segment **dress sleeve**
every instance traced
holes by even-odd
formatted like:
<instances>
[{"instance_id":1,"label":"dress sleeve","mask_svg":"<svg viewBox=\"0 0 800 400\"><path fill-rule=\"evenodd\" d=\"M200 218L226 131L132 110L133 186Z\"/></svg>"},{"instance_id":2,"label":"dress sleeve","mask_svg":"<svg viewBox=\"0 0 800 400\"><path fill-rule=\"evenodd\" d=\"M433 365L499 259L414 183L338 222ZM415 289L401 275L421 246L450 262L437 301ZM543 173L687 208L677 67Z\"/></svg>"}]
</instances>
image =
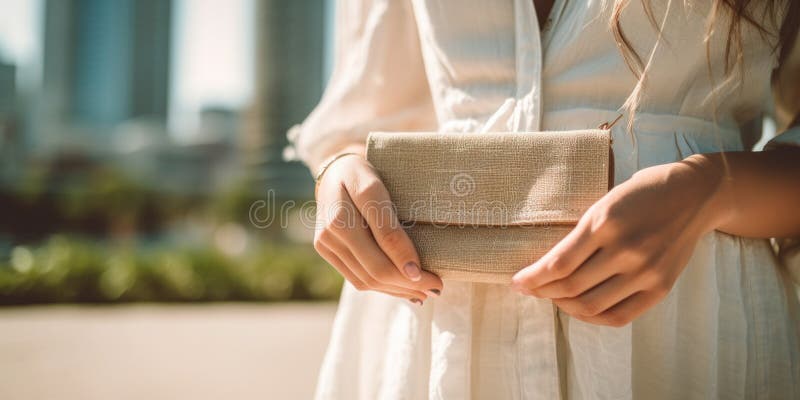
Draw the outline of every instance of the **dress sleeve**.
<instances>
[{"instance_id":1,"label":"dress sleeve","mask_svg":"<svg viewBox=\"0 0 800 400\"><path fill-rule=\"evenodd\" d=\"M322 161L346 145L364 142L369 131L436 130L436 117L421 54L418 32L411 4L406 0L338 0L336 8L335 57L333 73L321 101L303 122L291 128L288 133L289 145L284 152L284 159L303 161L314 173Z\"/></svg>"},{"instance_id":2,"label":"dress sleeve","mask_svg":"<svg viewBox=\"0 0 800 400\"><path fill-rule=\"evenodd\" d=\"M783 132L772 139L766 144L765 149L769 149L784 146L800 146L800 129L798 117L800 113L800 33L798 33L788 53L782 63L773 73L772 85L774 104L774 115L778 132ZM794 127L787 130L790 125Z\"/></svg>"},{"instance_id":3,"label":"dress sleeve","mask_svg":"<svg viewBox=\"0 0 800 400\"><path fill-rule=\"evenodd\" d=\"M772 85L775 110L776 125L781 133L769 141L765 146L765 151L785 146L800 146L800 121L798 120L800 111L800 33L799 33L784 61L774 72ZM772 242L779 260L786 268L791 279L800 294L800 237L794 238L775 238ZM787 130L790 125L794 127Z\"/></svg>"}]
</instances>

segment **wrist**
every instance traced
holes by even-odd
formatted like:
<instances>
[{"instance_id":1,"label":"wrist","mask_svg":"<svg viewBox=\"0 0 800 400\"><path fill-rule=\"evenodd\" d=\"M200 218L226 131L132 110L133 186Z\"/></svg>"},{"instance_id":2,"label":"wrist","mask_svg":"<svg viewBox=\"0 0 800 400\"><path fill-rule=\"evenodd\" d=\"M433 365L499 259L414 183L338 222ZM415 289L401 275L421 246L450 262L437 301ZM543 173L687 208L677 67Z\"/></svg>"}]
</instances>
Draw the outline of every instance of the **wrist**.
<instances>
[{"instance_id":1,"label":"wrist","mask_svg":"<svg viewBox=\"0 0 800 400\"><path fill-rule=\"evenodd\" d=\"M715 230L726 223L732 217L731 194L732 181L727 171L724 156L720 153L713 153L709 154L694 154L675 164L684 169L691 175L691 179L695 184L691 186L701 198L698 210L698 227L703 233Z\"/></svg>"},{"instance_id":2,"label":"wrist","mask_svg":"<svg viewBox=\"0 0 800 400\"><path fill-rule=\"evenodd\" d=\"M366 145L362 144L351 144L338 148L336 151L332 152L322 159L322 161L310 168L313 177L317 178L325 167L330 165L333 160L341 156L342 154L355 153L363 157L365 154Z\"/></svg>"}]
</instances>

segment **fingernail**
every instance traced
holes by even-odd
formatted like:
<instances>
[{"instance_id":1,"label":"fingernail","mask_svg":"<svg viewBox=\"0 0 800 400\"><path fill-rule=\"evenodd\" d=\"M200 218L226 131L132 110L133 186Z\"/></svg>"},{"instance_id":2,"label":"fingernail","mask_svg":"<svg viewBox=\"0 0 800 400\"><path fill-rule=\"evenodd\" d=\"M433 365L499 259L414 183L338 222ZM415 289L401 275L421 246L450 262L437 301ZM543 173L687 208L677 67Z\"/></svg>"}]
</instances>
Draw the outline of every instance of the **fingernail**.
<instances>
[{"instance_id":1,"label":"fingernail","mask_svg":"<svg viewBox=\"0 0 800 400\"><path fill-rule=\"evenodd\" d=\"M426 291L427 294L432 296L437 297L441 295L441 291L438 289L430 289Z\"/></svg>"},{"instance_id":2,"label":"fingernail","mask_svg":"<svg viewBox=\"0 0 800 400\"><path fill-rule=\"evenodd\" d=\"M512 281L511 288L512 290L524 295L532 295L532 294L528 288L520 282L518 281Z\"/></svg>"},{"instance_id":3,"label":"fingernail","mask_svg":"<svg viewBox=\"0 0 800 400\"><path fill-rule=\"evenodd\" d=\"M420 299L416 298L413 298L409 300L411 302L417 304L421 306L423 305L423 303Z\"/></svg>"},{"instance_id":4,"label":"fingernail","mask_svg":"<svg viewBox=\"0 0 800 400\"><path fill-rule=\"evenodd\" d=\"M414 281L419 281L421 278L421 271L419 266L415 262L411 261L406 263L404 267L405 272L408 278Z\"/></svg>"}]
</instances>

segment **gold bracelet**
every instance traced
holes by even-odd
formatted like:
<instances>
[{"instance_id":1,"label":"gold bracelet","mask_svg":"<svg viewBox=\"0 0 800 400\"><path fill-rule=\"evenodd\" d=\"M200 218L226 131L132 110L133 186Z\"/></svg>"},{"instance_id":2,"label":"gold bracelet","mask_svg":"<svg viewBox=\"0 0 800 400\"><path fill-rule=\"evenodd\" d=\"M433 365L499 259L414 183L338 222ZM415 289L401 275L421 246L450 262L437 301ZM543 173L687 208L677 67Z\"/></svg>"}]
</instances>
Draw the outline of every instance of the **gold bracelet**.
<instances>
[{"instance_id":1,"label":"gold bracelet","mask_svg":"<svg viewBox=\"0 0 800 400\"><path fill-rule=\"evenodd\" d=\"M324 163L319 172L314 178L315 184L319 184L320 181L324 174L333 163L343 157L352 155L357 156L362 156L358 153L352 152L345 152L337 155L332 158L328 161Z\"/></svg>"}]
</instances>

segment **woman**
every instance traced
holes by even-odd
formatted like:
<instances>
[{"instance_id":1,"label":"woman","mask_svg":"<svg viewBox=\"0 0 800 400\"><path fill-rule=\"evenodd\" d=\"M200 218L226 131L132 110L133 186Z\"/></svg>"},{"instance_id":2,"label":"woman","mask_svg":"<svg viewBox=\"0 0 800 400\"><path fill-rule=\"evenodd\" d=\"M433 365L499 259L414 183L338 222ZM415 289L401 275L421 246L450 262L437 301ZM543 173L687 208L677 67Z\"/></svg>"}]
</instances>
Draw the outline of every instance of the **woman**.
<instances>
[{"instance_id":1,"label":"woman","mask_svg":"<svg viewBox=\"0 0 800 400\"><path fill-rule=\"evenodd\" d=\"M342 399L429 398L551 399L556 398L800 398L800 348L797 297L767 238L800 235L800 156L797 120L790 124L800 107L800 46L797 40L797 2L728 0L658 1L500 0L341 0L338 6L335 73L322 101L305 122L290 132L294 152L317 174L324 169L317 186L318 224L315 238L316 250L346 278L331 343L321 371L317 397ZM373 130L467 132L563 130L593 128L618 116L621 108L626 117L612 128L616 187L587 211L575 229L542 259L521 269L510 286L446 281L422 270L412 243L389 215L382 219L356 214L367 201L388 201L388 194L370 165L360 155L367 133ZM762 114L773 95L781 134L765 152L744 152L742 126ZM335 209L351 207L363 224L341 225Z\"/></svg>"}]
</instances>

